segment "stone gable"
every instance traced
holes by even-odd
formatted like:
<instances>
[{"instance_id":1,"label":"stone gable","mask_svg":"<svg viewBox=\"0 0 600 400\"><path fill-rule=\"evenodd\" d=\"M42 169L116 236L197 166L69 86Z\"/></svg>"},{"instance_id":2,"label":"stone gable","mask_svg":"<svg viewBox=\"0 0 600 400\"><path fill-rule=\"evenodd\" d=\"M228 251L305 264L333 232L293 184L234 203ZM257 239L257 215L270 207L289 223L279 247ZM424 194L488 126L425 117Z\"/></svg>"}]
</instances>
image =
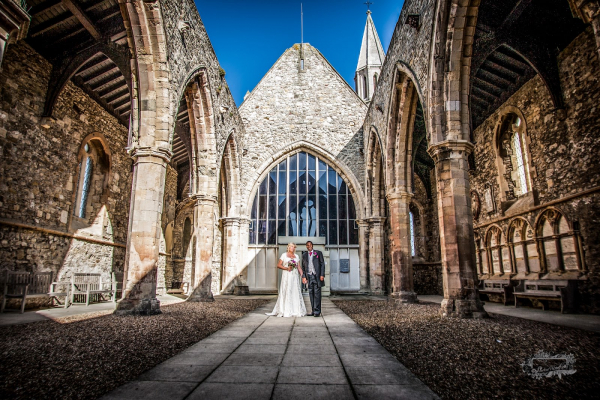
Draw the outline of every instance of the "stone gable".
<instances>
[{"instance_id":1,"label":"stone gable","mask_svg":"<svg viewBox=\"0 0 600 400\"><path fill-rule=\"evenodd\" d=\"M249 202L253 186L269 165L285 153L299 147L306 143L336 159L345 171L354 175L350 178L360 184L362 188L354 188L362 192L364 172L364 158L361 151L363 141L361 128L367 109L366 105L328 62L318 50L308 44L304 44L304 70L300 70L300 45L297 44L285 51L240 107L239 111L245 125L246 135L246 146L242 160L242 172L241 181L247 183L242 190L242 201Z\"/></svg>"}]
</instances>

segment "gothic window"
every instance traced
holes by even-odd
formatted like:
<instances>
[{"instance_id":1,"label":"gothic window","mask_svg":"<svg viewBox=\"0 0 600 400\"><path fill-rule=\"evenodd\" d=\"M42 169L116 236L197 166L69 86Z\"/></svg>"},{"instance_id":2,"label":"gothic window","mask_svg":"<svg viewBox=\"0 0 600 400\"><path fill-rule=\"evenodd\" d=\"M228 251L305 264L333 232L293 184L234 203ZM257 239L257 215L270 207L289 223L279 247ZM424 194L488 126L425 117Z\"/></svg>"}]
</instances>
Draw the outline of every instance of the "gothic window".
<instances>
[{"instance_id":1,"label":"gothic window","mask_svg":"<svg viewBox=\"0 0 600 400\"><path fill-rule=\"evenodd\" d=\"M413 211L409 212L410 222L410 229L411 249L411 254L414 258L416 254L415 249L415 245L414 216L412 212Z\"/></svg>"},{"instance_id":2,"label":"gothic window","mask_svg":"<svg viewBox=\"0 0 600 400\"><path fill-rule=\"evenodd\" d=\"M537 229L538 235L541 241L546 272L577 270L582 269L582 258L580 251L579 238L576 231L571 229L568 222L562 213L555 209L548 209L542 215L539 220Z\"/></svg>"},{"instance_id":3,"label":"gothic window","mask_svg":"<svg viewBox=\"0 0 600 400\"><path fill-rule=\"evenodd\" d=\"M503 180L503 189L507 201L523 195L531 191L530 167L529 163L527 147L526 135L522 118L513 113L510 113L504 117L501 125L499 139L499 155L501 159L501 173Z\"/></svg>"},{"instance_id":4,"label":"gothic window","mask_svg":"<svg viewBox=\"0 0 600 400\"><path fill-rule=\"evenodd\" d=\"M533 230L527 221L518 217L511 224L509 230L509 239L512 250L513 262L517 273L521 274L540 273L539 259L536 247L535 239Z\"/></svg>"},{"instance_id":5,"label":"gothic window","mask_svg":"<svg viewBox=\"0 0 600 400\"><path fill-rule=\"evenodd\" d=\"M251 220L249 235L249 244L277 244L277 236L310 236L325 237L328 245L358 245L358 228L356 224L356 214L354 201L347 185L340 175L322 159L306 152L301 152L290 156L271 169L259 186L253 201L250 214Z\"/></svg>"},{"instance_id":6,"label":"gothic window","mask_svg":"<svg viewBox=\"0 0 600 400\"><path fill-rule=\"evenodd\" d=\"M501 229L493 225L488 231L486 240L488 265L490 269L489 273L496 275L501 275L511 272L509 257L509 252L505 237Z\"/></svg>"},{"instance_id":7,"label":"gothic window","mask_svg":"<svg viewBox=\"0 0 600 400\"><path fill-rule=\"evenodd\" d=\"M363 97L364 99L368 99L369 95L368 96L367 80L366 76L363 75L362 77L363 87Z\"/></svg>"},{"instance_id":8,"label":"gothic window","mask_svg":"<svg viewBox=\"0 0 600 400\"><path fill-rule=\"evenodd\" d=\"M107 194L104 190L108 185L110 165L110 154L105 148L104 139L98 134L92 134L83 142L79 152L79 160L78 177L73 209L73 214L76 218L83 219L89 219L90 216L88 212L93 208L91 202L99 205L104 201Z\"/></svg>"},{"instance_id":9,"label":"gothic window","mask_svg":"<svg viewBox=\"0 0 600 400\"><path fill-rule=\"evenodd\" d=\"M377 84L378 76L378 75L376 72L373 76L373 87L375 88Z\"/></svg>"}]
</instances>

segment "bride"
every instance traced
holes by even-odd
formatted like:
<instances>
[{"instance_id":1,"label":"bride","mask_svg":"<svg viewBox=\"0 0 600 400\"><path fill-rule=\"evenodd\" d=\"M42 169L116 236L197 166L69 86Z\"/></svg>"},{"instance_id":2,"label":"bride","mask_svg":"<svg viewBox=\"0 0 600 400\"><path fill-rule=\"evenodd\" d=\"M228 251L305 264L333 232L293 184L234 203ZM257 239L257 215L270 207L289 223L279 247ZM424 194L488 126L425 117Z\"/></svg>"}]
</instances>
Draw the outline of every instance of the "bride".
<instances>
[{"instance_id":1,"label":"bride","mask_svg":"<svg viewBox=\"0 0 600 400\"><path fill-rule=\"evenodd\" d=\"M271 316L286 317L302 317L306 315L306 310L300 287L301 277L303 274L301 267L299 258L295 253L296 245L290 242L287 247L287 252L282 255L276 267L285 271L282 273L278 299L272 313L266 314Z\"/></svg>"}]
</instances>

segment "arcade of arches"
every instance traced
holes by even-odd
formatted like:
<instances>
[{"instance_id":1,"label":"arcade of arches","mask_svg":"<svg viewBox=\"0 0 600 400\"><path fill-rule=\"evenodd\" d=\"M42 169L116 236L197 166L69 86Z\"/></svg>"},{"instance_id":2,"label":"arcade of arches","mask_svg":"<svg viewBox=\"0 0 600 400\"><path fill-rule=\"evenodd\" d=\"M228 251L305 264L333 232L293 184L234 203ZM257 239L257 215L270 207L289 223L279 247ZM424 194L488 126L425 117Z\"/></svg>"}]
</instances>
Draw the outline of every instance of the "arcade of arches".
<instances>
[{"instance_id":1,"label":"arcade of arches","mask_svg":"<svg viewBox=\"0 0 600 400\"><path fill-rule=\"evenodd\" d=\"M596 0L498 1L488 0L406 0L385 55L369 13L363 39L374 51L360 55L355 88L350 87L317 49L307 43L290 46L238 108L234 102L193 0L100 0L74 1L28 0L28 14L13 0L3 0L0 94L0 253L3 269L53 273L56 280L67 280L75 272L123 273L123 292L116 313L152 314L161 312L157 293L178 292L188 295L188 301L213 301L213 295L276 292L278 279L275 265L283 244L311 239L327 258L326 292L382 294L399 304L414 302L423 294L444 295L440 313L445 316L468 317L485 312L479 297L480 282L516 286L530 280L540 284L570 281L581 312L600 313L600 173L600 62L600 3Z\"/></svg>"}]
</instances>

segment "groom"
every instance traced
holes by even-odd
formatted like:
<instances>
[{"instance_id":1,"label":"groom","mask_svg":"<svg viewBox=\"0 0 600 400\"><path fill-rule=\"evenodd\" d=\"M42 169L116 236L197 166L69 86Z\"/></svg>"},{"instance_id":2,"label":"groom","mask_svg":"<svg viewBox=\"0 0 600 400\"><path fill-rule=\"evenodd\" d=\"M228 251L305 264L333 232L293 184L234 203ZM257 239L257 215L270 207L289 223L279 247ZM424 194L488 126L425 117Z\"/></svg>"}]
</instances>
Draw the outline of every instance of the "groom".
<instances>
[{"instance_id":1,"label":"groom","mask_svg":"<svg viewBox=\"0 0 600 400\"><path fill-rule=\"evenodd\" d=\"M306 245L307 251L303 253L302 265L302 269L304 272L304 276L302 280L303 284L308 284L309 294L312 311L308 316L312 316L319 317L321 313L321 289L325 284L324 280L325 274L325 264L323 255L321 251L313 250L313 243L307 240Z\"/></svg>"}]
</instances>

